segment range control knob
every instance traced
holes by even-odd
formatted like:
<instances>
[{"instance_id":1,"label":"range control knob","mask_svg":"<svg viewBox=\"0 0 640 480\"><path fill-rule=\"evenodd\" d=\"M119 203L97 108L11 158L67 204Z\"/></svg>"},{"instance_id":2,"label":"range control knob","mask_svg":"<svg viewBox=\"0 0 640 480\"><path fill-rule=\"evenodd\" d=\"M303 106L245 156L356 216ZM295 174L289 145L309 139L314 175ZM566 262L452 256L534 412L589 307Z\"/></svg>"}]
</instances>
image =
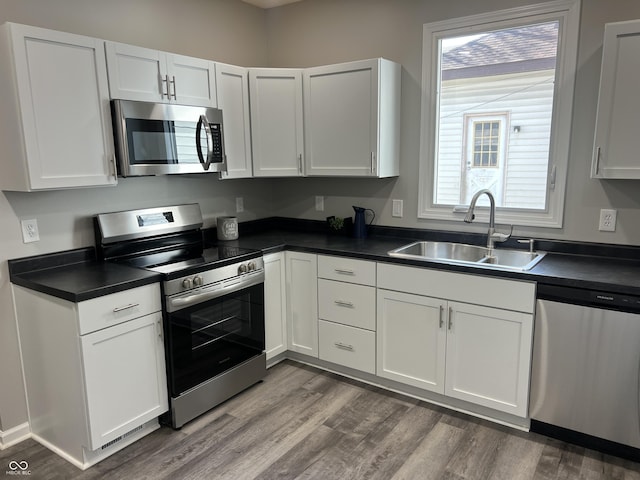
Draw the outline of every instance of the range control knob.
<instances>
[{"instance_id":1,"label":"range control knob","mask_svg":"<svg viewBox=\"0 0 640 480\"><path fill-rule=\"evenodd\" d=\"M238 268L238 272L239 274L243 274L247 272L247 265L245 264L240 264Z\"/></svg>"},{"instance_id":2,"label":"range control knob","mask_svg":"<svg viewBox=\"0 0 640 480\"><path fill-rule=\"evenodd\" d=\"M247 266L248 267L248 271L255 271L256 269L256 263L252 261L250 261Z\"/></svg>"},{"instance_id":3,"label":"range control knob","mask_svg":"<svg viewBox=\"0 0 640 480\"><path fill-rule=\"evenodd\" d=\"M203 280L202 276L198 275L197 275L193 278L193 282L194 286L200 286L203 284Z\"/></svg>"},{"instance_id":4,"label":"range control knob","mask_svg":"<svg viewBox=\"0 0 640 480\"><path fill-rule=\"evenodd\" d=\"M192 287L192 280L189 278L185 278L182 282L182 287L185 289L191 289Z\"/></svg>"}]
</instances>

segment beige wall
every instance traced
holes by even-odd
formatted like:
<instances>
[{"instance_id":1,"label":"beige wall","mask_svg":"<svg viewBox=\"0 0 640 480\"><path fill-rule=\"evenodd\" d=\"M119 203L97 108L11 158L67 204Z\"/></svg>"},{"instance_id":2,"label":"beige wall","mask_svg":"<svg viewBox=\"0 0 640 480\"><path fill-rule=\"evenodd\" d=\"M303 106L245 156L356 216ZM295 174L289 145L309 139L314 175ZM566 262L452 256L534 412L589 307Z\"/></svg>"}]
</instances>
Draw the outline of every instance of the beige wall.
<instances>
[{"instance_id":1,"label":"beige wall","mask_svg":"<svg viewBox=\"0 0 640 480\"><path fill-rule=\"evenodd\" d=\"M21 257L94 245L91 216L101 212L189 202L201 203L206 225L211 226L217 216L235 213L235 196L244 196L245 213L238 215L241 221L271 215L271 186L263 180L232 180L222 182L211 176L142 178L121 179L118 187L30 193L0 192L0 430L6 431L26 421L26 411L13 309L6 260ZM9 21L65 31L241 65L263 65L267 63L265 14L263 10L235 0L2 0L0 7L0 23ZM36 218L40 229L40 242L26 245L22 243L19 219ZM0 175L3 160L0 147Z\"/></svg>"},{"instance_id":2,"label":"beige wall","mask_svg":"<svg viewBox=\"0 0 640 480\"><path fill-rule=\"evenodd\" d=\"M353 215L351 205L360 205L376 210L378 224L407 227L433 228L484 232L487 226L481 223L470 226L459 222L417 220L422 54L422 28L424 23L535 3L539 0L492 0L484 2L471 2L465 0L306 0L267 12L269 42L269 63L273 66L309 66L382 56L403 64L402 90L401 161L399 178L383 180L336 180L328 179L278 180L280 194L275 201L277 215L321 219L328 215ZM574 111L563 229L515 229L516 234L536 237L624 244L640 244L640 181L602 181L589 178L604 23L640 18L640 2L628 0L583 0ZM613 233L597 231L600 208L614 208L618 210L617 232ZM404 219L391 218L391 200L395 198L404 200ZM313 195L325 195L325 212L315 212Z\"/></svg>"}]
</instances>

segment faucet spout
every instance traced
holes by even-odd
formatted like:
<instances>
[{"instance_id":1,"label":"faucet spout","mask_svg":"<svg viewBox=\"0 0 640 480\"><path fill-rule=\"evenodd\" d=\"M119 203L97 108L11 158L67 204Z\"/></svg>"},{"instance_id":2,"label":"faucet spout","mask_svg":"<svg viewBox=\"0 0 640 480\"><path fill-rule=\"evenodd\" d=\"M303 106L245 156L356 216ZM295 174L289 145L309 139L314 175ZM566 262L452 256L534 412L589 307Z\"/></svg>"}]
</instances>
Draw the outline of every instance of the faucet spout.
<instances>
[{"instance_id":1,"label":"faucet spout","mask_svg":"<svg viewBox=\"0 0 640 480\"><path fill-rule=\"evenodd\" d=\"M495 200L493 195L490 190L486 189L482 189L475 193L471 200L470 205L464 220L467 223L471 223L474 218L474 210L478 199L482 194L486 194L488 196L490 204L490 211L489 228L494 229L495 227Z\"/></svg>"},{"instance_id":2,"label":"faucet spout","mask_svg":"<svg viewBox=\"0 0 640 480\"><path fill-rule=\"evenodd\" d=\"M481 195L485 194L489 197L490 207L489 227L488 229L487 240L488 256L492 258L495 242L502 242L506 240L510 237L511 233L507 234L497 233L495 230L495 200L493 195L489 189L482 189L474 194L471 201L466 215L464 219L465 223L471 223L474 218L474 211L478 199Z\"/></svg>"}]
</instances>

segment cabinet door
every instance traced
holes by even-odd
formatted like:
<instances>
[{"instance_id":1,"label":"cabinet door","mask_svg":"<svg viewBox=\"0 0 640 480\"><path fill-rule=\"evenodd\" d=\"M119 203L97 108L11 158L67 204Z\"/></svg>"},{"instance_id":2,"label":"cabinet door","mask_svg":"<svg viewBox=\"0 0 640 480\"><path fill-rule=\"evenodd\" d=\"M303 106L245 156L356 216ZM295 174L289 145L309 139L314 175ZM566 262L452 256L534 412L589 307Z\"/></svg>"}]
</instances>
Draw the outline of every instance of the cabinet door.
<instances>
[{"instance_id":1,"label":"cabinet door","mask_svg":"<svg viewBox=\"0 0 640 480\"><path fill-rule=\"evenodd\" d=\"M217 107L215 64L208 60L173 54L166 54L166 60L169 90L169 97L170 101L180 104L213 107Z\"/></svg>"},{"instance_id":2,"label":"cabinet door","mask_svg":"<svg viewBox=\"0 0 640 480\"><path fill-rule=\"evenodd\" d=\"M265 274L265 280L264 284L265 292L265 330L266 352L267 360L287 350L286 294L286 274L284 253L277 253L264 256Z\"/></svg>"},{"instance_id":3,"label":"cabinet door","mask_svg":"<svg viewBox=\"0 0 640 480\"><path fill-rule=\"evenodd\" d=\"M306 69L304 75L304 97L306 168L307 175L335 175L374 176L377 146L378 74L378 63L374 60Z\"/></svg>"},{"instance_id":4,"label":"cabinet door","mask_svg":"<svg viewBox=\"0 0 640 480\"><path fill-rule=\"evenodd\" d=\"M601 178L640 178L640 162L637 157L640 146L640 136L638 135L637 116L640 109L640 97L637 92L637 80L640 73L640 20L609 24L605 25L602 65L594 146L592 177Z\"/></svg>"},{"instance_id":5,"label":"cabinet door","mask_svg":"<svg viewBox=\"0 0 640 480\"><path fill-rule=\"evenodd\" d=\"M80 337L81 339L89 421L90 441L90 449L94 450L150 420L157 417L168 409L166 377L162 331L162 317L160 313L155 313Z\"/></svg>"},{"instance_id":6,"label":"cabinet door","mask_svg":"<svg viewBox=\"0 0 640 480\"><path fill-rule=\"evenodd\" d=\"M449 302L449 326L446 350L446 395L523 417L527 416L533 319L534 315L461 303Z\"/></svg>"},{"instance_id":7,"label":"cabinet door","mask_svg":"<svg viewBox=\"0 0 640 480\"><path fill-rule=\"evenodd\" d=\"M252 166L251 136L249 104L248 69L226 64L216 63L216 83L218 104L223 113L225 150L227 161L227 171L222 173L221 178L244 178L251 177L253 173Z\"/></svg>"},{"instance_id":8,"label":"cabinet door","mask_svg":"<svg viewBox=\"0 0 640 480\"><path fill-rule=\"evenodd\" d=\"M159 102L169 102L169 93L168 74L166 68L166 58L164 53L156 50L130 45L112 42L106 42L106 52L109 77L109 87L112 98L140 101Z\"/></svg>"},{"instance_id":9,"label":"cabinet door","mask_svg":"<svg viewBox=\"0 0 640 480\"><path fill-rule=\"evenodd\" d=\"M103 41L91 38L20 25L8 24L14 64L2 66L14 74L11 78L15 86L6 85L6 96L18 95L11 107L2 107L2 115L12 116L10 121L2 124L8 129L2 136L7 160L0 183L6 189L30 190L105 185L116 184L111 119ZM21 162L21 168L15 168L10 162Z\"/></svg>"},{"instance_id":10,"label":"cabinet door","mask_svg":"<svg viewBox=\"0 0 640 480\"><path fill-rule=\"evenodd\" d=\"M377 375L438 393L444 393L445 357L447 317L446 302L438 299L379 289L377 293Z\"/></svg>"},{"instance_id":11,"label":"cabinet door","mask_svg":"<svg viewBox=\"0 0 640 480\"><path fill-rule=\"evenodd\" d=\"M303 134L303 117L302 74L300 70L278 69L253 69L249 71L251 106L252 139L254 176L302 176Z\"/></svg>"},{"instance_id":12,"label":"cabinet door","mask_svg":"<svg viewBox=\"0 0 640 480\"><path fill-rule=\"evenodd\" d=\"M314 357L318 357L318 316L317 293L317 255L297 252L286 252L287 307L288 329L288 346L290 350Z\"/></svg>"}]
</instances>

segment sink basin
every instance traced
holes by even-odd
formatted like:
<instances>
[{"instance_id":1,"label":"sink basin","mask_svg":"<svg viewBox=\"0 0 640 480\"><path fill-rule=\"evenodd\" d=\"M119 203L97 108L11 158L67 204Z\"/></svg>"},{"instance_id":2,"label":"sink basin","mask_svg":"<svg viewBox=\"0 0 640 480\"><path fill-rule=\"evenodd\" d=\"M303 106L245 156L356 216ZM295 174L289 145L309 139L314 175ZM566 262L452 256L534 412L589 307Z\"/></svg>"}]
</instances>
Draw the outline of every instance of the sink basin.
<instances>
[{"instance_id":1,"label":"sink basin","mask_svg":"<svg viewBox=\"0 0 640 480\"><path fill-rule=\"evenodd\" d=\"M518 250L498 249L493 249L493 255L489 257L489 251L486 247L450 242L417 241L388 252L389 255L395 257L431 261L453 264L481 266L487 268L517 271L526 271L532 268L545 256L545 252L531 252Z\"/></svg>"},{"instance_id":2,"label":"sink basin","mask_svg":"<svg viewBox=\"0 0 640 480\"><path fill-rule=\"evenodd\" d=\"M466 262L477 262L483 259L487 254L487 248L473 245L448 242L419 241L388 252L392 256L407 258L418 258L426 260L448 260Z\"/></svg>"}]
</instances>

